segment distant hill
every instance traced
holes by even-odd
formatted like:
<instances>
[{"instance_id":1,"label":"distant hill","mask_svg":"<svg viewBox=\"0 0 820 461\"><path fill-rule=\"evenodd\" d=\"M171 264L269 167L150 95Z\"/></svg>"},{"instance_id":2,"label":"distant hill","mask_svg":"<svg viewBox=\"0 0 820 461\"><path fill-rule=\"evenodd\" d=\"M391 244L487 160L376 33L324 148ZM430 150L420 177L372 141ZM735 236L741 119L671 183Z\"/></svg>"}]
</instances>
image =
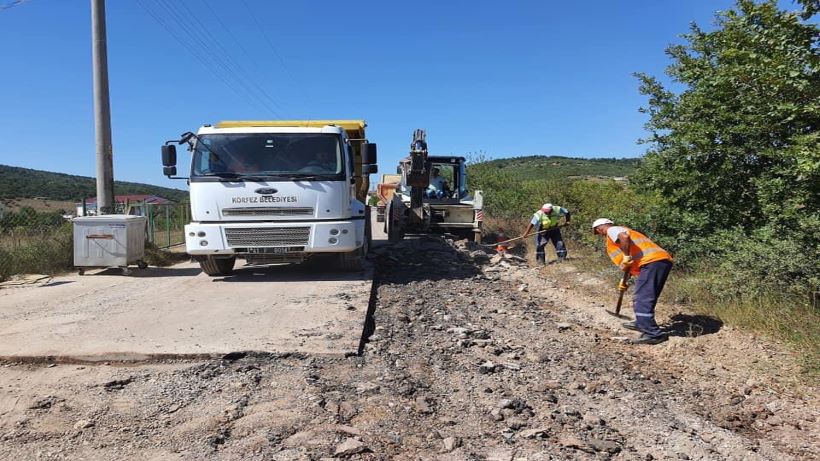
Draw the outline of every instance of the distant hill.
<instances>
[{"instance_id":1,"label":"distant hill","mask_svg":"<svg viewBox=\"0 0 820 461\"><path fill-rule=\"evenodd\" d=\"M544 179L560 179L570 177L627 177L633 174L640 163L640 158L625 158L621 159L609 158L574 158L559 156L526 156L520 157L496 159L482 162L485 166L494 166L511 174L521 180Z\"/></svg>"},{"instance_id":2,"label":"distant hill","mask_svg":"<svg viewBox=\"0 0 820 461\"><path fill-rule=\"evenodd\" d=\"M78 176L10 166L0 165L0 198L8 199L33 198L42 198L60 201L75 201L96 196L96 180L90 177ZM157 195L178 202L188 199L188 191L138 183L115 181L115 195L140 194Z\"/></svg>"}]
</instances>

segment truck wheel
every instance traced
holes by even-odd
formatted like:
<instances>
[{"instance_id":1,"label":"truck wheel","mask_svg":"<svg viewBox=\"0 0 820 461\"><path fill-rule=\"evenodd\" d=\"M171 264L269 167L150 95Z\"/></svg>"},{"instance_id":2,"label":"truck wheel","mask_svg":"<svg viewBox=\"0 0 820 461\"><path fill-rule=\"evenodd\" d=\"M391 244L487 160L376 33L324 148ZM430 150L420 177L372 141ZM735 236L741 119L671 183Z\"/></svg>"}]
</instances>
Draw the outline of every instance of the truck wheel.
<instances>
[{"instance_id":1,"label":"truck wheel","mask_svg":"<svg viewBox=\"0 0 820 461\"><path fill-rule=\"evenodd\" d=\"M358 249L351 252L338 254L338 266L340 270L348 272L354 272L363 270L364 266L363 264L368 254L372 239L370 214L369 213L365 215L365 233L363 245Z\"/></svg>"},{"instance_id":2,"label":"truck wheel","mask_svg":"<svg viewBox=\"0 0 820 461\"><path fill-rule=\"evenodd\" d=\"M224 258L216 258L211 255L199 260L200 266L205 273L210 276L221 276L230 275L233 271L236 257Z\"/></svg>"}]
</instances>

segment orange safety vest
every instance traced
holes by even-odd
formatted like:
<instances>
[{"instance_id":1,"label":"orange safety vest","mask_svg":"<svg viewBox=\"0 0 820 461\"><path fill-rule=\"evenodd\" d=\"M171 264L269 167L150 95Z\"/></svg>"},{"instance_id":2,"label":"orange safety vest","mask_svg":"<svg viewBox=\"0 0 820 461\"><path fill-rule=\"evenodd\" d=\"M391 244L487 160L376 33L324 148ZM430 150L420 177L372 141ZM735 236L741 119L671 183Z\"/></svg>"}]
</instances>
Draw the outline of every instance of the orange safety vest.
<instances>
[{"instance_id":1,"label":"orange safety vest","mask_svg":"<svg viewBox=\"0 0 820 461\"><path fill-rule=\"evenodd\" d=\"M650 263L663 260L673 261L672 256L665 250L653 242L645 235L629 228L626 228L632 242L630 249L630 253L634 261L631 268L630 273L635 276L639 275L641 267ZM618 244L614 242L607 236L605 236L608 255L615 265L620 266L623 259L623 253Z\"/></svg>"}]
</instances>

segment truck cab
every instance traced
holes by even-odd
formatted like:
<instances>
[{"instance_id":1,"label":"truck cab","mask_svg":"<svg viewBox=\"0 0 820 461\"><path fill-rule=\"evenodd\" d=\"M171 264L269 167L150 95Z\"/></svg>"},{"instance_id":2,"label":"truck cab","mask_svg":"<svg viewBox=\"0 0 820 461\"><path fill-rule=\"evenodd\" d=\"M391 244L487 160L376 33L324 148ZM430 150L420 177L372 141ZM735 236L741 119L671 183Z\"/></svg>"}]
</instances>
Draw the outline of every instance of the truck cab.
<instances>
[{"instance_id":1,"label":"truck cab","mask_svg":"<svg viewBox=\"0 0 820 461\"><path fill-rule=\"evenodd\" d=\"M189 175L192 222L185 226L187 252L197 259L205 272L212 276L230 274L237 258L245 259L249 264L298 263L318 254L331 254L342 269L360 270L370 242L369 214L366 204L369 174L376 171L375 144L367 143L364 133L366 122L357 120L330 121L235 121L202 126L196 134L185 134L176 144L187 144L192 154ZM175 176L175 149L172 141L163 146L163 163L169 176Z\"/></svg>"}]
</instances>

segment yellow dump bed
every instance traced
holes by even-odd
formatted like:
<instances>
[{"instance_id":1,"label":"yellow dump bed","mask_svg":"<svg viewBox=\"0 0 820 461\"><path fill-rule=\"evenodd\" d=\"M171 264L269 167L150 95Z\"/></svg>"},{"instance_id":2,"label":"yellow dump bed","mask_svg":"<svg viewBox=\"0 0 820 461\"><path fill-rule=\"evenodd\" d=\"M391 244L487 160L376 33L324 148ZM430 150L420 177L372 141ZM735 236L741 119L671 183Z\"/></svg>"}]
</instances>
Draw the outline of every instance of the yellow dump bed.
<instances>
[{"instance_id":1,"label":"yellow dump bed","mask_svg":"<svg viewBox=\"0 0 820 461\"><path fill-rule=\"evenodd\" d=\"M247 121L221 121L216 124L216 128L232 128L255 127L297 127L320 128L329 125L339 126L345 130L349 138L354 139L364 139L366 123L364 120L251 120Z\"/></svg>"}]
</instances>

